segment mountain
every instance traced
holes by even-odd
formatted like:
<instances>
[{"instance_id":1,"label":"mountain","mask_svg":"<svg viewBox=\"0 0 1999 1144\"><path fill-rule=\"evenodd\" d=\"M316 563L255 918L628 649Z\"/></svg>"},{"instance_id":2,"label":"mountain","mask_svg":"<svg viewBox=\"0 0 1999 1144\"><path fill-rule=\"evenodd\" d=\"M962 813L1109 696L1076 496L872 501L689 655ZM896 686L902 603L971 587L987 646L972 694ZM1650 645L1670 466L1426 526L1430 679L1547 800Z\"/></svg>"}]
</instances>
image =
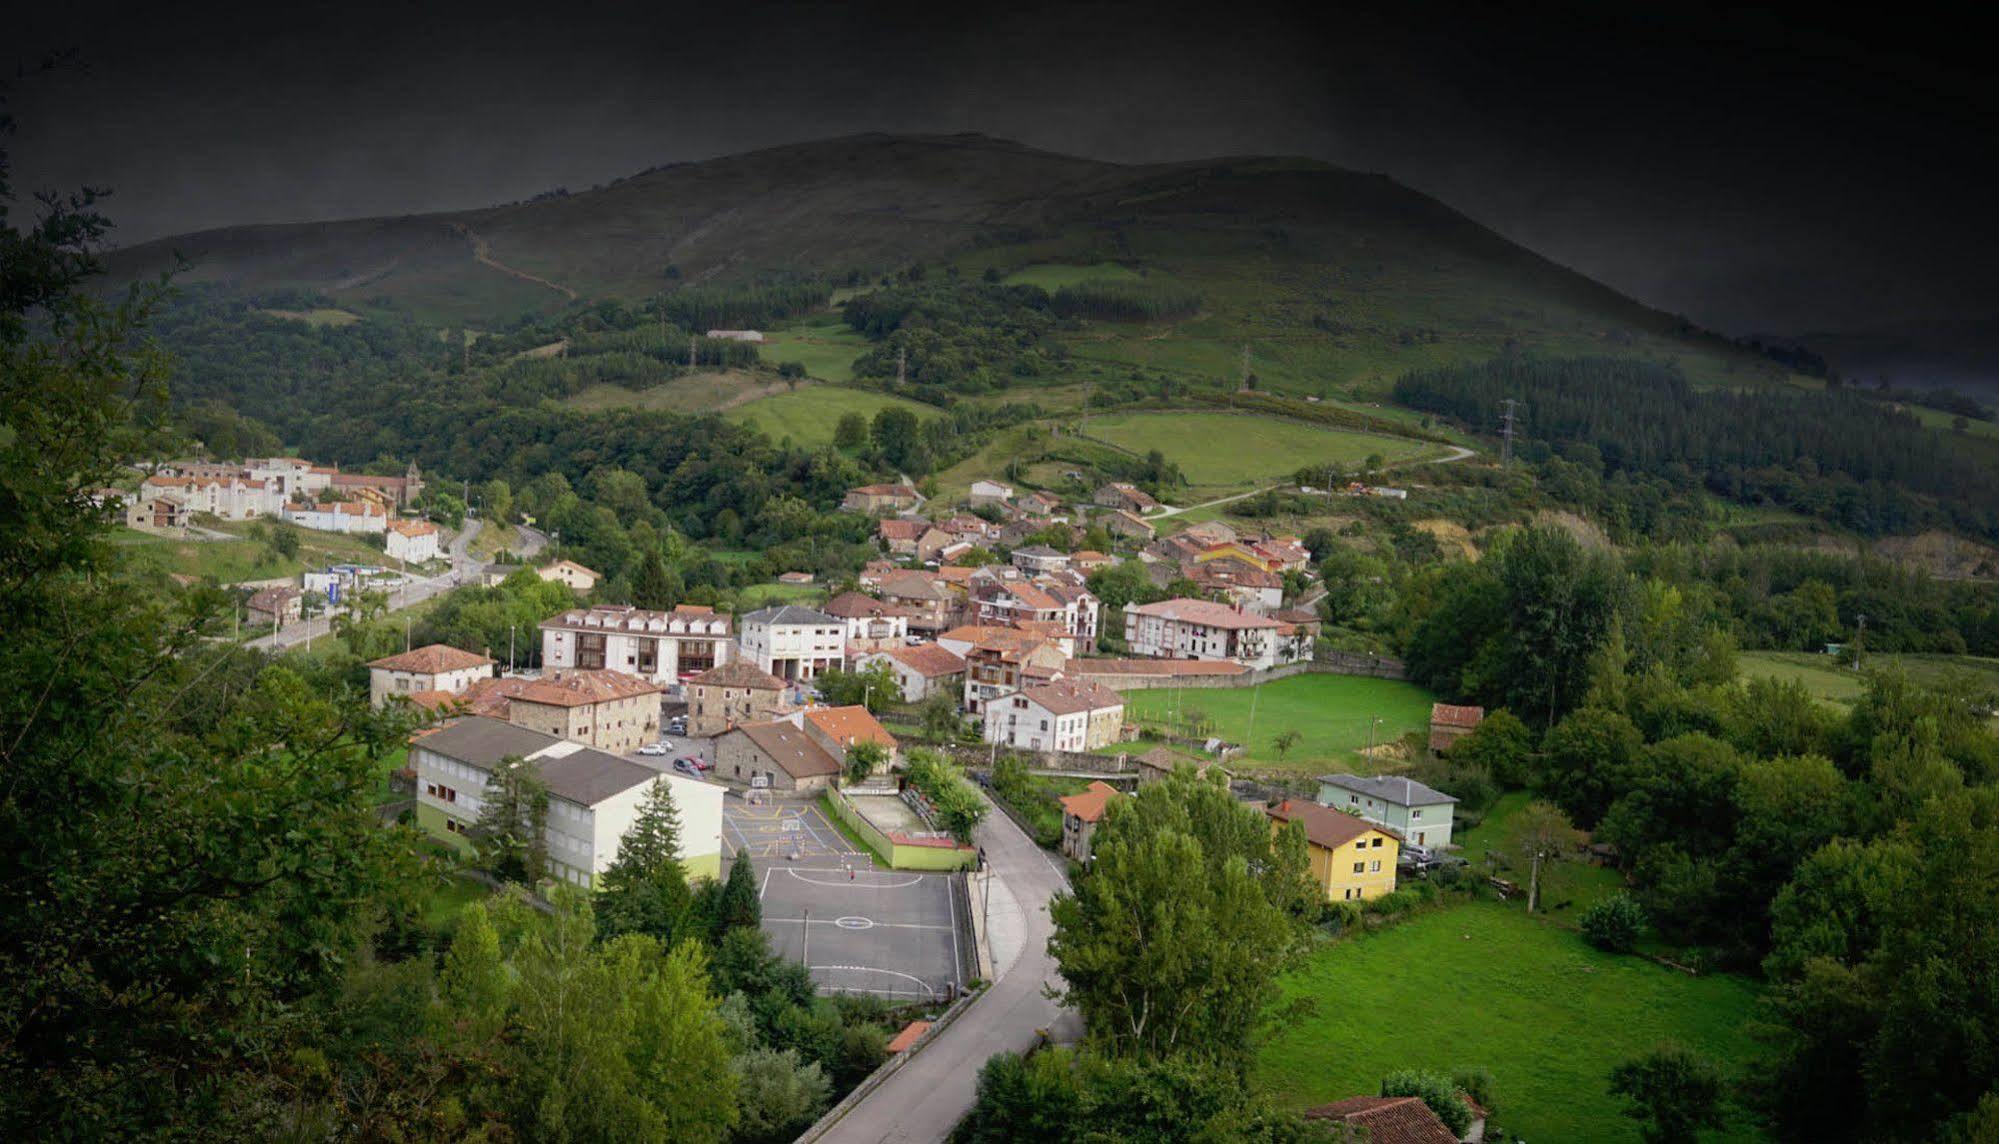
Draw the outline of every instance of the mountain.
<instances>
[{"instance_id":1,"label":"mountain","mask_svg":"<svg viewBox=\"0 0 1999 1144\"><path fill-rule=\"evenodd\" d=\"M114 278L152 273L186 259L185 278L249 295L305 290L351 308L400 308L437 323L492 324L606 297L639 299L687 285L806 274L859 283L919 261L967 273L1058 266L1157 276L1202 292L1202 314L1140 339L1106 335L1099 359L1234 377L1244 342L1254 343L1255 371L1280 387L1309 389L1321 383L1381 387L1402 369L1520 348L1556 353L1613 353L1680 360L1697 380L1739 384L1749 377L1781 378L1784 371L1517 246L1436 201L1385 178L1297 158L1228 158L1171 164L1123 165L1049 153L989 137L863 135L662 167L580 193L550 193L527 202L443 214L219 229L146 243L112 255Z\"/></svg>"}]
</instances>

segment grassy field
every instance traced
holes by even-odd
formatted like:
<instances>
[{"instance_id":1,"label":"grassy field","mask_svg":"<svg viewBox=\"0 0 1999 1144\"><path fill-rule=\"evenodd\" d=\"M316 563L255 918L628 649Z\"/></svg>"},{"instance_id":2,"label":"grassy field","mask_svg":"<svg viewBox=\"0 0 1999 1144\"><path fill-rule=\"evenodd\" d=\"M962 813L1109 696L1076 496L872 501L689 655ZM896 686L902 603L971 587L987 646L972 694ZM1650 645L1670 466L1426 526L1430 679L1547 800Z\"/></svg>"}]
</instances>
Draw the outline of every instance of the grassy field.
<instances>
[{"instance_id":1,"label":"grassy field","mask_svg":"<svg viewBox=\"0 0 1999 1144\"><path fill-rule=\"evenodd\" d=\"M588 412L619 408L660 409L690 413L711 412L729 408L772 394L785 392L787 383L769 375L730 370L689 374L640 391L607 384L592 385L563 400L562 404L568 408Z\"/></svg>"},{"instance_id":2,"label":"grassy field","mask_svg":"<svg viewBox=\"0 0 1999 1144\"><path fill-rule=\"evenodd\" d=\"M1834 703L1849 703L1864 694L1865 676L1851 669L1851 658L1839 659L1823 654L1787 652L1747 652L1738 654L1738 667L1744 678L1771 678L1801 682L1815 697ZM1999 694L1999 659L1935 654L1880 654L1866 656L1865 667L1884 669L1899 667L1918 683L1934 684L1954 674L1968 675L1986 690Z\"/></svg>"},{"instance_id":3,"label":"grassy field","mask_svg":"<svg viewBox=\"0 0 1999 1144\"><path fill-rule=\"evenodd\" d=\"M232 522L208 526L239 538L228 540L181 539L119 528L113 541L122 557L135 565L154 567L167 572L228 583L295 576L305 569L337 562L386 564L383 551L364 537L297 529L302 544L298 556L288 559L274 558L264 543L248 539L249 524Z\"/></svg>"},{"instance_id":4,"label":"grassy field","mask_svg":"<svg viewBox=\"0 0 1999 1144\"><path fill-rule=\"evenodd\" d=\"M1258 416L1213 412L1147 412L1091 417L1087 427L1087 435L1141 455L1156 448L1177 465L1193 489L1226 489L1283 479L1308 462L1356 463L1376 453L1391 462L1419 456L1430 447L1412 440L1344 431L1322 426Z\"/></svg>"},{"instance_id":5,"label":"grassy field","mask_svg":"<svg viewBox=\"0 0 1999 1144\"><path fill-rule=\"evenodd\" d=\"M1027 266L1005 276L1002 281L1007 285L1033 285L1049 292L1086 282L1136 282L1144 280L1142 276L1127 266L1118 263L1098 262L1085 265L1057 264L1039 264Z\"/></svg>"},{"instance_id":6,"label":"grassy field","mask_svg":"<svg viewBox=\"0 0 1999 1144\"><path fill-rule=\"evenodd\" d=\"M359 315L348 310L336 308L318 308L303 310L267 309L258 311L273 317L298 321L314 327L343 327L357 323L361 320Z\"/></svg>"},{"instance_id":7,"label":"grassy field","mask_svg":"<svg viewBox=\"0 0 1999 1144\"><path fill-rule=\"evenodd\" d=\"M1369 743L1369 717L1379 717L1374 742L1385 743L1409 731L1427 729L1432 694L1408 682L1354 676L1303 674L1250 689L1155 689L1127 693L1126 717L1132 722L1182 725L1197 712L1213 722L1215 735L1247 747L1243 762L1250 766L1314 773L1334 769L1378 770L1359 753ZM1272 739L1290 729L1299 733L1299 742L1279 761Z\"/></svg>"},{"instance_id":8,"label":"grassy field","mask_svg":"<svg viewBox=\"0 0 1999 1144\"><path fill-rule=\"evenodd\" d=\"M777 604L811 604L823 601L826 589L816 584L787 584L774 582L752 585L741 590L738 596L739 605L746 609L754 609Z\"/></svg>"},{"instance_id":9,"label":"grassy field","mask_svg":"<svg viewBox=\"0 0 1999 1144\"><path fill-rule=\"evenodd\" d=\"M1403 1066L1439 1071L1482 1066L1492 1073L1498 1107L1493 1122L1529 1141L1636 1141L1638 1133L1606 1086L1613 1065L1669 1041L1685 1045L1736 1072L1748 1066L1756 1051L1749 1030L1758 988L1744 979L1722 975L1692 978L1635 957L1601 954L1575 935L1494 903L1472 903L1417 917L1379 932L1327 946L1281 983L1285 999L1312 998L1318 1012L1283 1029L1260 1048L1256 1072L1286 1106L1300 1108L1377 1091L1382 1076ZM1734 1133L1704 1134L1703 1140L1756 1140L1756 1133L1739 1124Z\"/></svg>"},{"instance_id":10,"label":"grassy field","mask_svg":"<svg viewBox=\"0 0 1999 1144\"><path fill-rule=\"evenodd\" d=\"M883 408L898 406L910 409L925 418L938 415L934 408L876 392L831 386L815 385L778 393L734 407L725 414L730 421L740 422L754 421L774 442L788 438L802 445L830 444L839 418L850 411L870 419Z\"/></svg>"},{"instance_id":11,"label":"grassy field","mask_svg":"<svg viewBox=\"0 0 1999 1144\"><path fill-rule=\"evenodd\" d=\"M1582 912L1625 887L1623 876L1613 868L1580 861L1554 863L1544 867L1542 881L1543 902L1562 925L1574 926ZM1487 851L1503 852L1509 845L1512 818L1536 796L1526 791L1510 791L1498 799L1475 828L1454 833L1453 842L1459 854L1470 862L1474 871L1485 872ZM1528 878L1515 870L1501 875L1524 886ZM1506 908L1524 910L1524 898L1516 898Z\"/></svg>"},{"instance_id":12,"label":"grassy field","mask_svg":"<svg viewBox=\"0 0 1999 1144\"><path fill-rule=\"evenodd\" d=\"M758 349L762 361L774 363L798 362L804 366L809 376L826 381L843 382L852 380L854 360L867 351L870 343L836 316L821 317L805 324L766 332L766 340Z\"/></svg>"}]
</instances>

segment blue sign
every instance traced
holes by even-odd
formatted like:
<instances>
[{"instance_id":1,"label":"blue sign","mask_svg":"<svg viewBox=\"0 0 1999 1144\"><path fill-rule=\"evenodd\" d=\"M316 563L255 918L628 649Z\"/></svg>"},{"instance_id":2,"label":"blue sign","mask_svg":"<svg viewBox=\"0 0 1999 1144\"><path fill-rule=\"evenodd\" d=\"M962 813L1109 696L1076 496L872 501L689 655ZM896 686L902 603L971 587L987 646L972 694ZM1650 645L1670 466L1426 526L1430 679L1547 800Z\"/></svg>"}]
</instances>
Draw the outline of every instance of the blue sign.
<instances>
[{"instance_id":1,"label":"blue sign","mask_svg":"<svg viewBox=\"0 0 1999 1144\"><path fill-rule=\"evenodd\" d=\"M336 579L329 581L327 588L327 594L329 606L338 604L340 592L340 582Z\"/></svg>"}]
</instances>

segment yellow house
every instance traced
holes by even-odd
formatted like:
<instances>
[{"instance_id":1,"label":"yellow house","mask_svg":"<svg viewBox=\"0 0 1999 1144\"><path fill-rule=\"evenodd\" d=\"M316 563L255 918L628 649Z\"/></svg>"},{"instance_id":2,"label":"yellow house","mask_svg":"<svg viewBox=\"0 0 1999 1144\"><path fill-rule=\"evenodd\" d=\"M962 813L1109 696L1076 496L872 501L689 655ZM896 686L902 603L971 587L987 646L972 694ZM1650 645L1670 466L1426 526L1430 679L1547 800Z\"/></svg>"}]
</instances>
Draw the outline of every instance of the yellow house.
<instances>
[{"instance_id":1,"label":"yellow house","mask_svg":"<svg viewBox=\"0 0 1999 1144\"><path fill-rule=\"evenodd\" d=\"M1304 825L1312 877L1325 891L1328 901L1363 901L1394 892L1401 837L1396 832L1351 815L1305 800L1284 800L1265 809L1275 832L1294 820Z\"/></svg>"},{"instance_id":2,"label":"yellow house","mask_svg":"<svg viewBox=\"0 0 1999 1144\"><path fill-rule=\"evenodd\" d=\"M1267 572L1282 572L1281 562L1239 541L1230 541L1210 545L1194 556L1194 563L1199 564L1221 559L1233 559Z\"/></svg>"}]
</instances>

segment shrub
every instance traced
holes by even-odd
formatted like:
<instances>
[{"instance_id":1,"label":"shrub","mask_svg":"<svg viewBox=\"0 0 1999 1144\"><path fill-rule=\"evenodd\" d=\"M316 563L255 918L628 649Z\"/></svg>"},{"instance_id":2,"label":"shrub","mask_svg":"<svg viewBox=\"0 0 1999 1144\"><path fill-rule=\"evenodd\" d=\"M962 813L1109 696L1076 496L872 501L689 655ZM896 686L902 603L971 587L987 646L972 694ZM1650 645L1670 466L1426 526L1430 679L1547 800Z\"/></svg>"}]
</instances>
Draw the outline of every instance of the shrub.
<instances>
[{"instance_id":1,"label":"shrub","mask_svg":"<svg viewBox=\"0 0 1999 1144\"><path fill-rule=\"evenodd\" d=\"M1621 892L1591 907L1580 919L1580 927L1586 939L1597 948L1613 952L1630 952L1647 927L1644 910L1630 894Z\"/></svg>"},{"instance_id":2,"label":"shrub","mask_svg":"<svg viewBox=\"0 0 1999 1144\"><path fill-rule=\"evenodd\" d=\"M1456 1137L1462 1138L1470 1128L1472 1115L1452 1078L1441 1074L1405 1069L1389 1074L1382 1082L1380 1095L1388 1097L1413 1096L1421 1098Z\"/></svg>"}]
</instances>

